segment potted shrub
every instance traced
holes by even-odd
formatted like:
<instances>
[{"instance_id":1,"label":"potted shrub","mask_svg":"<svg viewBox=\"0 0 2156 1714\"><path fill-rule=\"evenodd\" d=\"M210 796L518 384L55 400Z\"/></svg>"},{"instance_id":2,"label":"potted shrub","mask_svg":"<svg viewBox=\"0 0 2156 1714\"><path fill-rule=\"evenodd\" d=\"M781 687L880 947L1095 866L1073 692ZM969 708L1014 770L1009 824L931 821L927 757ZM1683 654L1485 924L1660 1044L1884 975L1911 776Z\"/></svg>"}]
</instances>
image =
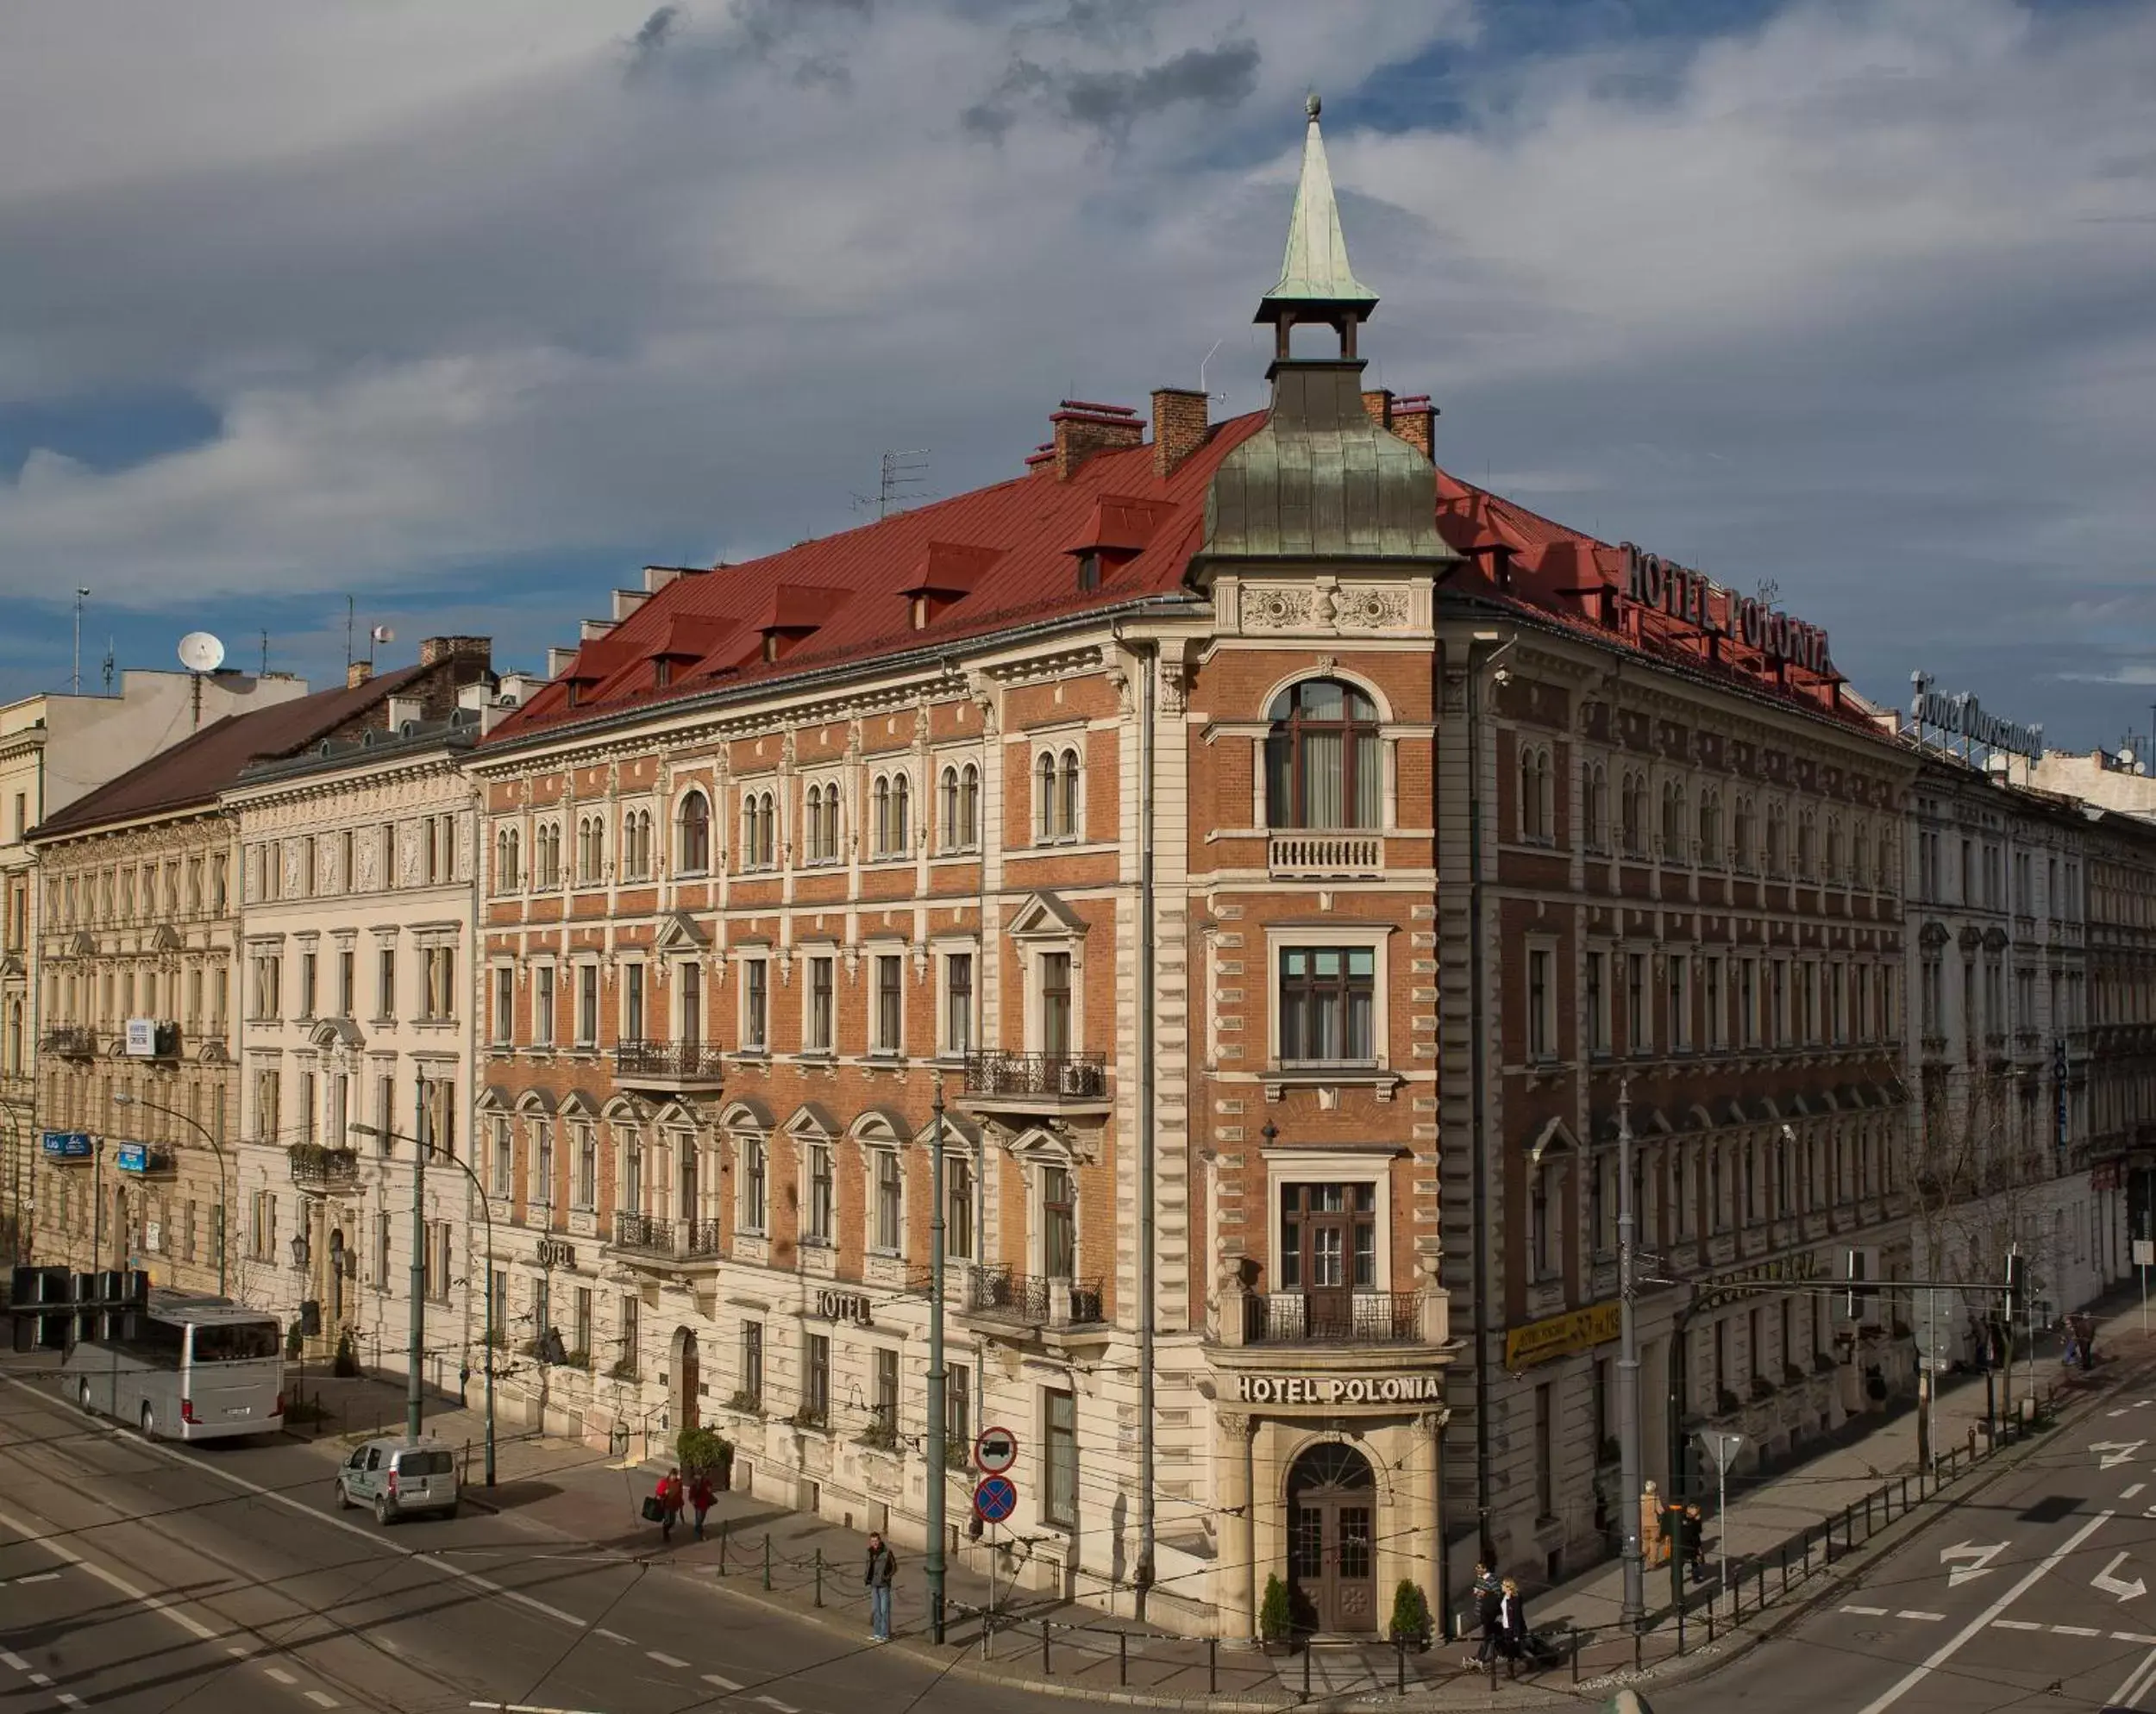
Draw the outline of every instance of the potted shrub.
<instances>
[{"instance_id":1,"label":"potted shrub","mask_svg":"<svg viewBox=\"0 0 2156 1714\"><path fill-rule=\"evenodd\" d=\"M1287 1588L1278 1573L1269 1574L1258 1615L1261 1647L1268 1655L1284 1655L1291 1650L1293 1644L1290 1610Z\"/></svg>"},{"instance_id":2,"label":"potted shrub","mask_svg":"<svg viewBox=\"0 0 2156 1714\"><path fill-rule=\"evenodd\" d=\"M714 1489L724 1491L730 1487L734 1450L732 1443L714 1429L697 1427L682 1429L677 1438L676 1455L685 1478L692 1480L699 1473L709 1476Z\"/></svg>"},{"instance_id":3,"label":"potted shrub","mask_svg":"<svg viewBox=\"0 0 2156 1714\"><path fill-rule=\"evenodd\" d=\"M1430 1645L1432 1628L1431 1610L1422 1591L1412 1580L1402 1579L1396 1587L1388 1630L1395 1645L1425 1651Z\"/></svg>"}]
</instances>

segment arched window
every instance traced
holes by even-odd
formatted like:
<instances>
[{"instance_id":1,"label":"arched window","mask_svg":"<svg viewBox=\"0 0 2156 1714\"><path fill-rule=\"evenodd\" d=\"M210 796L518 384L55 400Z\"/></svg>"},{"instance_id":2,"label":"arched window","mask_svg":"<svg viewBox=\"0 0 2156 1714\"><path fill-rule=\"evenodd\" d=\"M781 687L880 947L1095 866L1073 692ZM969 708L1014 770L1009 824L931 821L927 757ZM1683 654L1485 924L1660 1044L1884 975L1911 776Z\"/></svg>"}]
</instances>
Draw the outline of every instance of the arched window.
<instances>
[{"instance_id":1,"label":"arched window","mask_svg":"<svg viewBox=\"0 0 2156 1714\"><path fill-rule=\"evenodd\" d=\"M1781 804L1770 804L1767 813L1765 830L1764 869L1770 875L1781 876L1784 871L1787 843L1785 815Z\"/></svg>"},{"instance_id":2,"label":"arched window","mask_svg":"<svg viewBox=\"0 0 2156 1714\"><path fill-rule=\"evenodd\" d=\"M707 873L711 866L711 818L709 800L701 790L693 790L683 798L678 814L678 870L684 873Z\"/></svg>"},{"instance_id":3,"label":"arched window","mask_svg":"<svg viewBox=\"0 0 2156 1714\"><path fill-rule=\"evenodd\" d=\"M1721 813L1719 792L1709 786L1703 790L1698 812L1698 859L1702 864L1719 865L1722 860L1721 841Z\"/></svg>"},{"instance_id":4,"label":"arched window","mask_svg":"<svg viewBox=\"0 0 2156 1714\"><path fill-rule=\"evenodd\" d=\"M1609 798L1608 773L1605 766L1598 761L1589 765L1584 785L1584 812L1587 847L1591 851L1608 851L1609 838Z\"/></svg>"},{"instance_id":5,"label":"arched window","mask_svg":"<svg viewBox=\"0 0 2156 1714\"><path fill-rule=\"evenodd\" d=\"M577 881L583 885L595 884L603 879L605 823L598 815L580 818L577 855Z\"/></svg>"},{"instance_id":6,"label":"arched window","mask_svg":"<svg viewBox=\"0 0 2156 1714\"><path fill-rule=\"evenodd\" d=\"M1268 823L1274 828L1376 828L1382 824L1383 785L1381 744L1375 704L1363 691L1334 679L1307 679L1279 693L1268 712L1271 726L1265 749Z\"/></svg>"},{"instance_id":7,"label":"arched window","mask_svg":"<svg viewBox=\"0 0 2156 1714\"><path fill-rule=\"evenodd\" d=\"M1055 837L1055 815L1054 811L1056 764L1052 753L1043 752L1034 764L1036 842L1047 843Z\"/></svg>"},{"instance_id":8,"label":"arched window","mask_svg":"<svg viewBox=\"0 0 2156 1714\"><path fill-rule=\"evenodd\" d=\"M957 848L961 843L957 835L958 808L958 779L956 768L947 766L941 772L938 783L940 823L940 848L948 851Z\"/></svg>"},{"instance_id":9,"label":"arched window","mask_svg":"<svg viewBox=\"0 0 2156 1714\"><path fill-rule=\"evenodd\" d=\"M1644 775L1629 770L1623 779L1621 840L1626 854L1635 856L1644 855L1645 845L1645 819L1647 813L1646 786Z\"/></svg>"},{"instance_id":10,"label":"arched window","mask_svg":"<svg viewBox=\"0 0 2156 1714\"><path fill-rule=\"evenodd\" d=\"M805 798L804 835L805 860L812 864L829 860L829 854L824 849L822 838L824 787L818 784L810 785Z\"/></svg>"},{"instance_id":11,"label":"arched window","mask_svg":"<svg viewBox=\"0 0 2156 1714\"><path fill-rule=\"evenodd\" d=\"M1067 748L1062 753L1057 785L1056 807L1057 836L1064 841L1080 838L1080 758L1077 749Z\"/></svg>"},{"instance_id":12,"label":"arched window","mask_svg":"<svg viewBox=\"0 0 2156 1714\"><path fill-rule=\"evenodd\" d=\"M1689 857L1687 848L1688 819L1686 793L1681 783L1674 780L1664 781L1663 794L1661 846L1664 860L1683 863Z\"/></svg>"},{"instance_id":13,"label":"arched window","mask_svg":"<svg viewBox=\"0 0 2156 1714\"><path fill-rule=\"evenodd\" d=\"M1824 850L1825 879L1831 883L1839 883L1843 879L1844 845L1842 828L1839 816L1829 816L1827 826Z\"/></svg>"},{"instance_id":14,"label":"arched window","mask_svg":"<svg viewBox=\"0 0 2156 1714\"><path fill-rule=\"evenodd\" d=\"M1867 824L1859 819L1852 830L1850 877L1852 885L1862 887L1872 885L1871 841Z\"/></svg>"},{"instance_id":15,"label":"arched window","mask_svg":"<svg viewBox=\"0 0 2156 1714\"><path fill-rule=\"evenodd\" d=\"M1801 879L1815 879L1818 854L1817 826L1814 814L1809 808L1801 811L1797 826L1796 853L1796 873Z\"/></svg>"},{"instance_id":16,"label":"arched window","mask_svg":"<svg viewBox=\"0 0 2156 1714\"><path fill-rule=\"evenodd\" d=\"M775 799L770 791L752 791L744 795L743 808L743 849L742 866L744 869L775 867Z\"/></svg>"},{"instance_id":17,"label":"arched window","mask_svg":"<svg viewBox=\"0 0 2156 1714\"><path fill-rule=\"evenodd\" d=\"M841 857L841 796L839 785L834 781L825 788L823 809L824 823L822 838L826 860L837 861Z\"/></svg>"},{"instance_id":18,"label":"arched window","mask_svg":"<svg viewBox=\"0 0 2156 1714\"><path fill-rule=\"evenodd\" d=\"M874 782L871 796L871 822L874 840L874 854L881 856L888 854L892 848L891 829L892 792L890 778L879 776Z\"/></svg>"},{"instance_id":19,"label":"arched window","mask_svg":"<svg viewBox=\"0 0 2156 1714\"><path fill-rule=\"evenodd\" d=\"M887 855L905 855L911 850L911 798L909 776L900 773L892 778L890 841L887 848Z\"/></svg>"},{"instance_id":20,"label":"arched window","mask_svg":"<svg viewBox=\"0 0 2156 1714\"><path fill-rule=\"evenodd\" d=\"M500 891L514 891L520 884L519 849L520 837L517 829L505 828L498 832L496 855L496 887Z\"/></svg>"},{"instance_id":21,"label":"arched window","mask_svg":"<svg viewBox=\"0 0 2156 1714\"><path fill-rule=\"evenodd\" d=\"M1547 843L1554 837L1550 754L1544 748L1530 745L1520 751L1518 816L1519 836L1525 842Z\"/></svg>"},{"instance_id":22,"label":"arched window","mask_svg":"<svg viewBox=\"0 0 2156 1714\"><path fill-rule=\"evenodd\" d=\"M1732 839L1733 866L1740 873L1750 873L1753 866L1754 855L1755 819L1752 802L1748 795L1739 793L1733 819Z\"/></svg>"}]
</instances>

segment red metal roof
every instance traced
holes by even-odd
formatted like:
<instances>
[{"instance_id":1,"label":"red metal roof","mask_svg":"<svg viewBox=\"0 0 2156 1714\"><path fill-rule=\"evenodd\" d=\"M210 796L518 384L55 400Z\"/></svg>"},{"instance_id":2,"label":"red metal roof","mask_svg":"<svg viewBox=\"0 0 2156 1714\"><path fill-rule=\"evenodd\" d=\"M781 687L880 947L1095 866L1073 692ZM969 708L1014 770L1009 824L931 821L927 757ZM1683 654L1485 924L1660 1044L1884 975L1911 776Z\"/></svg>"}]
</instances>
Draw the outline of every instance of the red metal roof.
<instances>
[{"instance_id":1,"label":"red metal roof","mask_svg":"<svg viewBox=\"0 0 2156 1714\"><path fill-rule=\"evenodd\" d=\"M1263 411L1225 421L1165 481L1155 473L1150 445L1097 450L1064 482L1040 471L748 562L676 577L601 638L582 644L574 665L495 729L486 742L513 741L555 728L738 684L775 681L813 669L877 658L1183 590L1188 561L1201 545L1206 489L1222 459L1265 423ZM1623 548L1563 526L1438 469L1436 480L1438 531L1472 562L1451 580L1595 636L1861 722L1835 697L1833 680L1776 672L1764 658L1727 641L1714 656L1679 622L1622 601ZM1098 588L1081 590L1075 555L1090 548L1102 554Z\"/></svg>"}]
</instances>

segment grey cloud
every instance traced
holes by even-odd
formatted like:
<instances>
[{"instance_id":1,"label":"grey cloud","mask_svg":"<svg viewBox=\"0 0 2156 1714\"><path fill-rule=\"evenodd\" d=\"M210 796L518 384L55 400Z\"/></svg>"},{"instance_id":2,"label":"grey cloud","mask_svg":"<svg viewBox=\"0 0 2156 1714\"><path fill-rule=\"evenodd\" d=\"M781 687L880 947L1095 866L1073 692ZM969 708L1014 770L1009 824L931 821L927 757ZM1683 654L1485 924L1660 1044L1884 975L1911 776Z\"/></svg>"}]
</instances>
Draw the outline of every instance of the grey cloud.
<instances>
[{"instance_id":1,"label":"grey cloud","mask_svg":"<svg viewBox=\"0 0 2156 1714\"><path fill-rule=\"evenodd\" d=\"M683 14L680 5L669 3L655 9L644 21L629 43L630 70L632 76L646 74L655 66L681 23Z\"/></svg>"},{"instance_id":2,"label":"grey cloud","mask_svg":"<svg viewBox=\"0 0 2156 1714\"><path fill-rule=\"evenodd\" d=\"M1188 48L1163 62L1135 70L1052 69L1016 55L989 97L962 111L962 126L973 134L1000 143L1018 121L1021 107L1037 96L1069 122L1112 141L1123 141L1136 122L1181 105L1219 109L1236 108L1255 91L1262 56L1257 43L1244 39L1209 49Z\"/></svg>"}]
</instances>

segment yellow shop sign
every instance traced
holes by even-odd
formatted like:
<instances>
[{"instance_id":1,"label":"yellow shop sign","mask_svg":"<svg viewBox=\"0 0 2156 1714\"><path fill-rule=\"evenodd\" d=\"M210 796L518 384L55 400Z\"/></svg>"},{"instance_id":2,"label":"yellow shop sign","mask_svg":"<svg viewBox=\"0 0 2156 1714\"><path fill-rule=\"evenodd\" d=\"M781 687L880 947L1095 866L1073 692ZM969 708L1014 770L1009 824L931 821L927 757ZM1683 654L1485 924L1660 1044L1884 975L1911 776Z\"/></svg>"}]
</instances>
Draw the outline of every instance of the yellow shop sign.
<instances>
[{"instance_id":1,"label":"yellow shop sign","mask_svg":"<svg viewBox=\"0 0 2156 1714\"><path fill-rule=\"evenodd\" d=\"M1504 1367L1515 1371L1615 1340L1620 1331L1620 1304L1610 1301L1507 1330Z\"/></svg>"}]
</instances>

